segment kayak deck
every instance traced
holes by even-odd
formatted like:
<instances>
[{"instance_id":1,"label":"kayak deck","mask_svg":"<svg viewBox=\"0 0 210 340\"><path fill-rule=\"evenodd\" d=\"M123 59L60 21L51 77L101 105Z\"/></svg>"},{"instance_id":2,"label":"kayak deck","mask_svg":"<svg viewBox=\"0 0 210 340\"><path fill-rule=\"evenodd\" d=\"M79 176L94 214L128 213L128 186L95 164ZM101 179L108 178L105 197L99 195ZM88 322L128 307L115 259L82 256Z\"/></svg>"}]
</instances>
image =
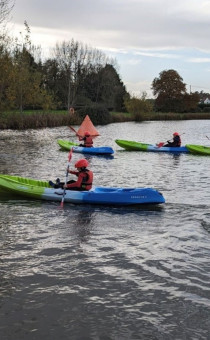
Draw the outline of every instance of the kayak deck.
<instances>
[{"instance_id":1,"label":"kayak deck","mask_svg":"<svg viewBox=\"0 0 210 340\"><path fill-rule=\"evenodd\" d=\"M154 204L158 204L165 203L165 199L161 193L155 189L151 188L129 188L107 187L95 187L88 191L81 191L65 190L65 202L79 204L83 203L90 204L96 204L120 206L127 205ZM47 181L42 181L16 176L4 175L0 175L0 189L5 192L14 194L29 198L53 201L61 201L64 193L64 189L57 189L50 187Z\"/></svg>"},{"instance_id":2,"label":"kayak deck","mask_svg":"<svg viewBox=\"0 0 210 340\"><path fill-rule=\"evenodd\" d=\"M115 139L116 144L125 149L129 151L147 151L148 147L151 144L142 143L133 141L123 140L116 139L116 141Z\"/></svg>"}]
</instances>

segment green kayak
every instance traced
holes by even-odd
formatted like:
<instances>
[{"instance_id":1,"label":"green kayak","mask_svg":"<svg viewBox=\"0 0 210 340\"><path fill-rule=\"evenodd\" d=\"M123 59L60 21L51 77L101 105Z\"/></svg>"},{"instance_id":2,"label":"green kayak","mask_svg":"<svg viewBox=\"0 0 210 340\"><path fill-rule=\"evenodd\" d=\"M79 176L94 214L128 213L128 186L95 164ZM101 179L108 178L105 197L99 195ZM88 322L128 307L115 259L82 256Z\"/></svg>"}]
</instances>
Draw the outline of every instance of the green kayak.
<instances>
[{"instance_id":1,"label":"green kayak","mask_svg":"<svg viewBox=\"0 0 210 340\"><path fill-rule=\"evenodd\" d=\"M163 147L165 146L160 147L156 145L148 144L137 142L125 140L121 140L117 139L116 141L115 139L116 144L128 151L140 151L155 152L159 152L178 153L189 153L189 151L185 146L179 147Z\"/></svg>"},{"instance_id":2,"label":"green kayak","mask_svg":"<svg viewBox=\"0 0 210 340\"><path fill-rule=\"evenodd\" d=\"M198 145L186 144L186 148L191 152L189 153L204 155L210 155L210 147L206 146Z\"/></svg>"},{"instance_id":3,"label":"green kayak","mask_svg":"<svg viewBox=\"0 0 210 340\"><path fill-rule=\"evenodd\" d=\"M129 151L147 151L148 149L149 144L142 143L138 142L125 140L121 140L117 139L116 141L115 139L116 144L125 149Z\"/></svg>"}]
</instances>

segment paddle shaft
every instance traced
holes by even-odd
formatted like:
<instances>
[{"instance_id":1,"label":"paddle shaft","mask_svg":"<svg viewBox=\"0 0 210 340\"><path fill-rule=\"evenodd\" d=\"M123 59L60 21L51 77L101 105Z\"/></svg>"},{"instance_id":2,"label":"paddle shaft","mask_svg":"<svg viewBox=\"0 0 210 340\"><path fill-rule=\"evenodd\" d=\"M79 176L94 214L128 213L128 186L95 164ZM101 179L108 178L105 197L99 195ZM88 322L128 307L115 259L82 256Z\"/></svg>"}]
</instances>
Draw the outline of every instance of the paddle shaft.
<instances>
[{"instance_id":1,"label":"paddle shaft","mask_svg":"<svg viewBox=\"0 0 210 340\"><path fill-rule=\"evenodd\" d=\"M83 138L84 136L78 134L76 130L71 126L69 126L70 129L75 132L76 136Z\"/></svg>"},{"instance_id":2,"label":"paddle shaft","mask_svg":"<svg viewBox=\"0 0 210 340\"><path fill-rule=\"evenodd\" d=\"M72 159L73 148L71 148L71 149L68 156L68 162L66 172L65 185L67 184L68 178L69 169L70 163L71 157ZM62 199L60 206L63 207L65 198L65 195L66 189L64 185L64 189Z\"/></svg>"},{"instance_id":3,"label":"paddle shaft","mask_svg":"<svg viewBox=\"0 0 210 340\"><path fill-rule=\"evenodd\" d=\"M77 131L71 126L69 126L70 129L76 133L77 136Z\"/></svg>"}]
</instances>

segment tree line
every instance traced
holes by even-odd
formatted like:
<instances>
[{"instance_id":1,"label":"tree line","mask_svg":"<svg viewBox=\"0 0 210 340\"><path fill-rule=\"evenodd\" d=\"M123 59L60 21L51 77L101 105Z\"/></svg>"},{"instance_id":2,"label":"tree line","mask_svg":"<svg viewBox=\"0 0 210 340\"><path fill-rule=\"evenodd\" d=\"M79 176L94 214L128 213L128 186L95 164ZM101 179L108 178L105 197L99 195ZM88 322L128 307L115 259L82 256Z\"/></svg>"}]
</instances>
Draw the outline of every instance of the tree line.
<instances>
[{"instance_id":1,"label":"tree line","mask_svg":"<svg viewBox=\"0 0 210 340\"><path fill-rule=\"evenodd\" d=\"M25 109L34 109L41 108L45 110L54 109L69 110L70 107L79 107L90 106L96 104L100 104L111 110L120 111L124 110L124 98L127 93L124 85L116 69L117 65L115 61L109 58L102 52L96 49L91 48L73 39L67 42L57 43L53 51L53 57L49 58L44 61L41 58L41 48L33 46L30 40L30 29L26 21L25 23L25 36L21 35L21 39L13 41L10 37L5 35L1 37L0 46L0 111L14 109L19 109L21 113Z\"/></svg>"}]
</instances>

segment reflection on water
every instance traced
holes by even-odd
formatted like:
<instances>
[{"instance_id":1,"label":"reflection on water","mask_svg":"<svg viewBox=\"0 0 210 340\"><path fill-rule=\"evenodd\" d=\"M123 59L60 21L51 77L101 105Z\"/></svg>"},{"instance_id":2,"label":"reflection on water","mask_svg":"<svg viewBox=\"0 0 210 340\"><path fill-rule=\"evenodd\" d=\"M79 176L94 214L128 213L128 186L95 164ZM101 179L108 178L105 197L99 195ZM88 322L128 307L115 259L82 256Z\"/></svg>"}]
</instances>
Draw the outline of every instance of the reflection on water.
<instances>
[{"instance_id":1,"label":"reflection on water","mask_svg":"<svg viewBox=\"0 0 210 340\"><path fill-rule=\"evenodd\" d=\"M166 204L159 206L123 207L111 207L65 204L61 210L59 203L28 200L0 193L0 340L27 339L63 339L149 339L153 340L184 339L207 340L210 332L209 319L210 306L209 223L210 199L209 192L210 178L209 174L210 157L197 157L185 154L177 155L122 151L113 141L118 138L152 143L167 139L173 131L186 132L181 140L185 143L200 144L204 144L203 134L207 134L210 127L210 121L188 121L176 122L123 123L97 127L101 134L94 144L111 146L116 151L112 159L94 156L86 156L94 173L94 184L99 186L152 187L161 191L166 200ZM68 153L61 152L56 142L59 138L77 141L67 128L63 128L23 131L5 131L1 132L0 157L0 172L34 178L49 179L65 176ZM81 154L74 154L71 163L72 168L77 160L85 156Z\"/></svg>"},{"instance_id":2,"label":"reflection on water","mask_svg":"<svg viewBox=\"0 0 210 340\"><path fill-rule=\"evenodd\" d=\"M82 209L83 210L79 211L72 227L72 231L74 231L81 243L82 242L87 242L91 233L92 227L94 223L94 213L91 211L86 210Z\"/></svg>"}]
</instances>

